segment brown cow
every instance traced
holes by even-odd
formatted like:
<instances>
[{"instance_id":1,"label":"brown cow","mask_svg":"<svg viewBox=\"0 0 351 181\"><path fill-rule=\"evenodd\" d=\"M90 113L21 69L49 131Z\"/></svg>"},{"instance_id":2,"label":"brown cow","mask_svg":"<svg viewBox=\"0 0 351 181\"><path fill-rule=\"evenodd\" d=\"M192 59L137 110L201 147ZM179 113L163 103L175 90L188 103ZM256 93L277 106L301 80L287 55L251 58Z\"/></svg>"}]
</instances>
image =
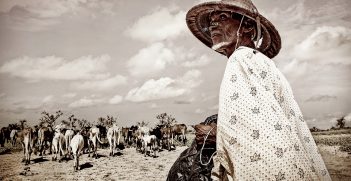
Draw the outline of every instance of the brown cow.
<instances>
[{"instance_id":1,"label":"brown cow","mask_svg":"<svg viewBox=\"0 0 351 181\"><path fill-rule=\"evenodd\" d=\"M0 144L3 148L4 146L4 145L7 141L7 144L10 140L10 133L11 131L9 127L3 127L2 129L1 127L0 134Z\"/></svg>"},{"instance_id":2,"label":"brown cow","mask_svg":"<svg viewBox=\"0 0 351 181\"><path fill-rule=\"evenodd\" d=\"M26 165L30 164L30 157L33 150L36 155L36 150L34 147L37 138L33 133L33 129L29 127L27 127L15 133L16 139L17 139L21 142L23 147L24 157L22 161L25 162L25 166Z\"/></svg>"},{"instance_id":3,"label":"brown cow","mask_svg":"<svg viewBox=\"0 0 351 181\"><path fill-rule=\"evenodd\" d=\"M186 135L185 135L187 130L187 126L184 124L176 124L171 127L172 133L172 138L174 138L176 136L181 136L182 141L185 146L186 142Z\"/></svg>"},{"instance_id":4,"label":"brown cow","mask_svg":"<svg viewBox=\"0 0 351 181\"><path fill-rule=\"evenodd\" d=\"M130 128L128 127L124 127L126 128L122 127L121 133L124 139L124 143L127 144L129 143L128 136L128 132Z\"/></svg>"},{"instance_id":5,"label":"brown cow","mask_svg":"<svg viewBox=\"0 0 351 181\"><path fill-rule=\"evenodd\" d=\"M38 131L38 136L39 152L39 156L42 156L44 152L45 155L45 145L46 147L48 142L50 144L49 148L49 152L51 155L52 151L52 141L54 136L54 132L52 128L50 127L40 127Z\"/></svg>"},{"instance_id":6,"label":"brown cow","mask_svg":"<svg viewBox=\"0 0 351 181\"><path fill-rule=\"evenodd\" d=\"M170 152L171 150L171 146L174 145L173 138L172 129L167 127L163 127L165 128L161 128L162 142L164 145L165 143L167 148Z\"/></svg>"}]
</instances>

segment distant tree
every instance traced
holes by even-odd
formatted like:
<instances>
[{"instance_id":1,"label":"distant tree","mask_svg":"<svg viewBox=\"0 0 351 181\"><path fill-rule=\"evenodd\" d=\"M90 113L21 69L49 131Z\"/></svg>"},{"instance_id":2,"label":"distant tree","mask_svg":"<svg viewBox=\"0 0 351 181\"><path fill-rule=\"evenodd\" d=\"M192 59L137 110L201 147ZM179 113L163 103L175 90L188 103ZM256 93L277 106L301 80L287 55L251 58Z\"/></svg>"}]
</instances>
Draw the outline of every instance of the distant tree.
<instances>
[{"instance_id":1,"label":"distant tree","mask_svg":"<svg viewBox=\"0 0 351 181\"><path fill-rule=\"evenodd\" d=\"M71 114L68 118L68 126L69 124L70 128L74 128L77 127L75 123L78 121L77 117L76 119L74 114Z\"/></svg>"},{"instance_id":2,"label":"distant tree","mask_svg":"<svg viewBox=\"0 0 351 181\"><path fill-rule=\"evenodd\" d=\"M112 116L107 115L107 120L106 118L105 125L108 127L112 127L114 123L117 123L117 118L115 118Z\"/></svg>"},{"instance_id":3,"label":"distant tree","mask_svg":"<svg viewBox=\"0 0 351 181\"><path fill-rule=\"evenodd\" d=\"M28 121L24 119L19 121L20 123L20 128L23 129L24 129L25 125L27 122Z\"/></svg>"},{"instance_id":4,"label":"distant tree","mask_svg":"<svg viewBox=\"0 0 351 181\"><path fill-rule=\"evenodd\" d=\"M138 122L137 121L137 125L140 127L147 126L149 123L143 120L144 121Z\"/></svg>"},{"instance_id":5,"label":"distant tree","mask_svg":"<svg viewBox=\"0 0 351 181\"><path fill-rule=\"evenodd\" d=\"M87 119L83 119L79 120L79 118L77 121L79 126L81 129L87 127L91 127L91 123L86 120Z\"/></svg>"},{"instance_id":6,"label":"distant tree","mask_svg":"<svg viewBox=\"0 0 351 181\"><path fill-rule=\"evenodd\" d=\"M343 117L337 120L336 127L339 127L337 128L341 129L345 127L345 116L343 116Z\"/></svg>"},{"instance_id":7,"label":"distant tree","mask_svg":"<svg viewBox=\"0 0 351 181\"><path fill-rule=\"evenodd\" d=\"M105 125L106 123L106 119L103 117L99 117L97 121L97 125L102 126L107 126Z\"/></svg>"},{"instance_id":8,"label":"distant tree","mask_svg":"<svg viewBox=\"0 0 351 181\"><path fill-rule=\"evenodd\" d=\"M55 125L55 121L61 116L64 114L59 110L60 111L56 111L55 114L51 114L45 111L41 112L42 116L39 120L40 120L40 124L38 125L43 126L45 125L45 124L50 127L53 127Z\"/></svg>"},{"instance_id":9,"label":"distant tree","mask_svg":"<svg viewBox=\"0 0 351 181\"><path fill-rule=\"evenodd\" d=\"M9 124L8 126L10 129L11 130L15 129L19 130L20 129L20 125L16 123L12 124Z\"/></svg>"},{"instance_id":10,"label":"distant tree","mask_svg":"<svg viewBox=\"0 0 351 181\"><path fill-rule=\"evenodd\" d=\"M312 132L316 132L320 131L318 128L314 127L309 130Z\"/></svg>"},{"instance_id":11,"label":"distant tree","mask_svg":"<svg viewBox=\"0 0 351 181\"><path fill-rule=\"evenodd\" d=\"M166 113L162 113L156 116L156 117L159 121L160 122L156 125L161 126L169 127L173 125L177 122L175 118L173 117L171 116L173 115L169 115Z\"/></svg>"}]
</instances>

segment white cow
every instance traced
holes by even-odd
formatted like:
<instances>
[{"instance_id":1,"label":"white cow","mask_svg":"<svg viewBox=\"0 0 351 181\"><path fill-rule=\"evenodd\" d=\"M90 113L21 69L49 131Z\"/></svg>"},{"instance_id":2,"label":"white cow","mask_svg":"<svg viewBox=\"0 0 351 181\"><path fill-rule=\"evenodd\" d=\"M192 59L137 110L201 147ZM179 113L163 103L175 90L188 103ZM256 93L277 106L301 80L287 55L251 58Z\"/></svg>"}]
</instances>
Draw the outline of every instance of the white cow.
<instances>
[{"instance_id":1,"label":"white cow","mask_svg":"<svg viewBox=\"0 0 351 181\"><path fill-rule=\"evenodd\" d=\"M136 150L138 151L142 151L142 146L143 148L142 141L144 140L142 140L145 135L149 135L150 133L150 128L145 126L141 126L143 127L139 127L136 132L135 142L137 143L136 146Z\"/></svg>"},{"instance_id":2,"label":"white cow","mask_svg":"<svg viewBox=\"0 0 351 181\"><path fill-rule=\"evenodd\" d=\"M64 155L65 153L63 149L63 145L65 144L65 140L64 136L61 132L60 129L56 129L54 135L54 137L52 141L52 146L53 154L54 154L52 158L53 161L56 161L59 154L60 155ZM61 160L61 158L59 158L59 163Z\"/></svg>"},{"instance_id":3,"label":"white cow","mask_svg":"<svg viewBox=\"0 0 351 181\"><path fill-rule=\"evenodd\" d=\"M100 140L99 136L100 132L99 128L95 127L93 128L91 128L89 132L88 151L89 149L88 153L88 157L90 157L90 141L93 145L93 156L91 157L95 158L93 157L97 158L97 152L96 154L97 148L97 141L99 141L101 145L102 144L104 143Z\"/></svg>"},{"instance_id":4,"label":"white cow","mask_svg":"<svg viewBox=\"0 0 351 181\"><path fill-rule=\"evenodd\" d=\"M121 132L120 128L116 125L114 123L113 127L109 128L107 133L107 137L110 145L110 156L114 156L114 150L115 150L117 145L119 145L120 138L121 136Z\"/></svg>"},{"instance_id":5,"label":"white cow","mask_svg":"<svg viewBox=\"0 0 351 181\"><path fill-rule=\"evenodd\" d=\"M12 146L16 146L16 141L17 137L16 139L17 132L19 132L19 130L13 129L12 131L11 129L10 137L10 141L11 139Z\"/></svg>"},{"instance_id":6,"label":"white cow","mask_svg":"<svg viewBox=\"0 0 351 181\"><path fill-rule=\"evenodd\" d=\"M70 145L72 139L74 135L74 131L70 129L66 130L64 137L65 137L66 148L66 152L68 156L71 156L71 152Z\"/></svg>"},{"instance_id":7,"label":"white cow","mask_svg":"<svg viewBox=\"0 0 351 181\"><path fill-rule=\"evenodd\" d=\"M144 150L144 156L146 157L148 149L149 147L150 154L150 156L152 151L154 153L154 157L156 157L157 147L157 139L155 135L144 135L142 139L142 145L144 149L143 152Z\"/></svg>"},{"instance_id":8,"label":"white cow","mask_svg":"<svg viewBox=\"0 0 351 181\"><path fill-rule=\"evenodd\" d=\"M79 133L77 134L73 137L71 141L70 146L72 150L74 158L74 171L77 171L79 167L79 156L83 149L84 145L84 140L83 136Z\"/></svg>"}]
</instances>

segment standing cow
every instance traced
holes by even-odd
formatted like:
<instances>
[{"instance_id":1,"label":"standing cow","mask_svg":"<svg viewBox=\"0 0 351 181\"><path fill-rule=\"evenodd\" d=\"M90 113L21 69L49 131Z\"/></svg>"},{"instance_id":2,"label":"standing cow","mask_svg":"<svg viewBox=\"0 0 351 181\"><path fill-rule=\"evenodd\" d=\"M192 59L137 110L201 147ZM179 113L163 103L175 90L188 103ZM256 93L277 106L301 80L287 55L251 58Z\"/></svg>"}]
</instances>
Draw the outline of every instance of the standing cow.
<instances>
[{"instance_id":1,"label":"standing cow","mask_svg":"<svg viewBox=\"0 0 351 181\"><path fill-rule=\"evenodd\" d=\"M74 159L74 171L77 171L79 168L79 157L84 147L84 140L83 136L79 133L77 133L72 139L70 145L71 148L73 153Z\"/></svg>"},{"instance_id":2,"label":"standing cow","mask_svg":"<svg viewBox=\"0 0 351 181\"><path fill-rule=\"evenodd\" d=\"M38 136L39 152L39 156L41 156L46 153L45 152L47 144L49 143L49 154L53 153L52 152L52 142L54 134L54 132L52 128L50 127L40 127L38 131Z\"/></svg>"},{"instance_id":3,"label":"standing cow","mask_svg":"<svg viewBox=\"0 0 351 181\"><path fill-rule=\"evenodd\" d=\"M62 133L60 129L55 129L54 138L53 136L52 144L52 148L54 156L52 158L53 161L56 161L59 154L60 155L64 155L65 153L63 149L63 144L64 146L65 140L64 135ZM61 158L59 158L59 163L61 160Z\"/></svg>"},{"instance_id":4,"label":"standing cow","mask_svg":"<svg viewBox=\"0 0 351 181\"><path fill-rule=\"evenodd\" d=\"M15 141L17 140L22 143L24 157L22 161L25 162L25 166L26 165L30 164L30 157L33 150L36 155L36 149L34 148L36 140L37 137L33 134L33 129L29 127L27 127L17 131L14 134Z\"/></svg>"},{"instance_id":5,"label":"standing cow","mask_svg":"<svg viewBox=\"0 0 351 181\"><path fill-rule=\"evenodd\" d=\"M4 146L4 145L7 141L7 144L10 140L10 135L11 131L9 127L3 127L2 129L1 127L0 134L0 144L3 148Z\"/></svg>"},{"instance_id":6,"label":"standing cow","mask_svg":"<svg viewBox=\"0 0 351 181\"><path fill-rule=\"evenodd\" d=\"M110 128L108 129L107 136L110 146L110 154L108 155L113 156L114 156L114 150L115 150L117 145L119 145L120 140L121 132L120 128L116 125L115 124Z\"/></svg>"},{"instance_id":7,"label":"standing cow","mask_svg":"<svg viewBox=\"0 0 351 181\"><path fill-rule=\"evenodd\" d=\"M171 127L172 136L173 140L175 136L181 136L182 141L185 146L186 142L186 134L187 128L185 124L176 124Z\"/></svg>"},{"instance_id":8,"label":"standing cow","mask_svg":"<svg viewBox=\"0 0 351 181\"><path fill-rule=\"evenodd\" d=\"M158 148L157 145L157 139L155 135L144 135L142 139L142 145L145 158L146 156L148 151L149 151L151 156L152 151L154 155L153 155L154 157L158 156L156 154Z\"/></svg>"},{"instance_id":9,"label":"standing cow","mask_svg":"<svg viewBox=\"0 0 351 181\"><path fill-rule=\"evenodd\" d=\"M10 138L12 146L15 147L16 146L16 142L17 138L16 139L17 133L20 131L16 129L12 129L14 130L11 130L10 134Z\"/></svg>"},{"instance_id":10,"label":"standing cow","mask_svg":"<svg viewBox=\"0 0 351 181\"><path fill-rule=\"evenodd\" d=\"M103 143L100 139L99 137L100 133L100 132L99 128L95 127L91 128L89 132L88 149L88 157L90 157L90 148L92 143L93 149L92 147L93 152L93 156L91 157L96 158L98 157L97 154L97 140L100 144L104 144Z\"/></svg>"},{"instance_id":11,"label":"standing cow","mask_svg":"<svg viewBox=\"0 0 351 181\"><path fill-rule=\"evenodd\" d=\"M68 129L68 131L67 129L64 136L66 147L66 154L69 158L71 156L71 152L70 145L72 139L74 135L74 131L72 129Z\"/></svg>"}]
</instances>

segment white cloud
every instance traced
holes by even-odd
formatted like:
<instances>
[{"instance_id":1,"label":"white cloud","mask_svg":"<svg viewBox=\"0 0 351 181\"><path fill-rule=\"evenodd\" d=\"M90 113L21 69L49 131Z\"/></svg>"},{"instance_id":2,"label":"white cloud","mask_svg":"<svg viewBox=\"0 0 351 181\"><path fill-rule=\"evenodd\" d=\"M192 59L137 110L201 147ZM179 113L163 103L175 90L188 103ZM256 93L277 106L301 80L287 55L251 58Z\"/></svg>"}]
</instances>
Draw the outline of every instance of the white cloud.
<instances>
[{"instance_id":1,"label":"white cloud","mask_svg":"<svg viewBox=\"0 0 351 181\"><path fill-rule=\"evenodd\" d=\"M122 102L123 101L123 97L119 95L116 95L110 99L109 102L111 104L118 104Z\"/></svg>"},{"instance_id":2,"label":"white cloud","mask_svg":"<svg viewBox=\"0 0 351 181\"><path fill-rule=\"evenodd\" d=\"M89 81L81 82L76 82L71 85L76 89L83 90L88 90L101 91L110 90L114 88L119 85L122 85L127 83L127 78L123 76L119 75L115 75L117 76L112 77L102 80Z\"/></svg>"},{"instance_id":3,"label":"white cloud","mask_svg":"<svg viewBox=\"0 0 351 181\"><path fill-rule=\"evenodd\" d=\"M317 95L313 96L309 98L306 100L304 101L307 102L326 102L334 100L338 99L337 98L337 96L325 95Z\"/></svg>"},{"instance_id":4,"label":"white cloud","mask_svg":"<svg viewBox=\"0 0 351 181\"><path fill-rule=\"evenodd\" d=\"M44 101L48 101L50 100L52 96L51 97L50 95L43 98L34 97L26 98L21 98L19 101L17 97L6 97L6 99L2 100L2 101L0 105L0 112L13 113L17 114L22 113L26 111L32 111L42 109L44 105L46 109L51 106L45 105L45 103L48 103Z\"/></svg>"},{"instance_id":5,"label":"white cloud","mask_svg":"<svg viewBox=\"0 0 351 181\"><path fill-rule=\"evenodd\" d=\"M45 30L55 25L60 23L59 18L65 15L84 15L86 14L90 16L92 15L96 16L95 13L99 12L102 14L107 15L114 14L112 10L113 6L112 2L101 0L98 1L94 0L28 0L24 1L20 0L2 0L0 3L0 12L6 13L7 23L9 23L10 27L18 30L27 31L40 31Z\"/></svg>"},{"instance_id":6,"label":"white cloud","mask_svg":"<svg viewBox=\"0 0 351 181\"><path fill-rule=\"evenodd\" d=\"M68 105L69 108L73 108L90 107L96 105L103 102L103 100L101 99L96 99L84 97L84 98L78 100L73 102Z\"/></svg>"},{"instance_id":7,"label":"white cloud","mask_svg":"<svg viewBox=\"0 0 351 181\"><path fill-rule=\"evenodd\" d=\"M42 101L44 103L52 102L54 98L54 96L52 95L47 95L49 96L44 97Z\"/></svg>"},{"instance_id":8,"label":"white cloud","mask_svg":"<svg viewBox=\"0 0 351 181\"><path fill-rule=\"evenodd\" d=\"M15 59L7 62L3 64L0 68L0 73L7 73L14 77L18 77L26 79L30 81L51 80L71 80L100 79L105 78L109 76L109 74L105 72L107 67L106 65L111 59L109 55L102 55L97 57L89 56L85 56L69 61L59 57L54 56L50 56L39 58L24 57Z\"/></svg>"},{"instance_id":9,"label":"white cloud","mask_svg":"<svg viewBox=\"0 0 351 181\"><path fill-rule=\"evenodd\" d=\"M324 82L323 85L327 85L324 79L328 78L329 79L334 78L333 83L338 82L344 84L350 80L350 77L345 75L347 67L351 65L351 29L343 27L335 27L323 26L318 28L308 36L299 44L294 47L289 56L294 57L289 63L284 66L282 70L290 80L294 80L303 82L308 79L312 79L317 82ZM300 79L304 77L305 79Z\"/></svg>"},{"instance_id":10,"label":"white cloud","mask_svg":"<svg viewBox=\"0 0 351 181\"><path fill-rule=\"evenodd\" d=\"M195 113L200 114L204 113L205 111L202 109L199 108L195 110Z\"/></svg>"},{"instance_id":11,"label":"white cloud","mask_svg":"<svg viewBox=\"0 0 351 181\"><path fill-rule=\"evenodd\" d=\"M210 60L208 56L204 55L201 56L197 59L193 61L187 61L182 64L185 67L191 67L189 68L195 67L199 67L207 65L210 63Z\"/></svg>"},{"instance_id":12,"label":"white cloud","mask_svg":"<svg viewBox=\"0 0 351 181\"><path fill-rule=\"evenodd\" d=\"M208 108L210 110L218 110L219 109L219 105L217 104Z\"/></svg>"},{"instance_id":13,"label":"white cloud","mask_svg":"<svg viewBox=\"0 0 351 181\"><path fill-rule=\"evenodd\" d=\"M295 47L295 51L294 54L296 58L300 61L306 61L324 65L333 63L334 64L338 64L338 63L346 65L350 65L351 63L350 55L351 49L351 29L343 27L338 27L322 26L324 27L319 27L309 36L305 40Z\"/></svg>"},{"instance_id":14,"label":"white cloud","mask_svg":"<svg viewBox=\"0 0 351 181\"><path fill-rule=\"evenodd\" d=\"M125 99L134 102L142 102L146 101L163 99L176 97L181 95L190 93L192 89L200 85L203 81L199 78L202 73L198 70L191 70L187 72L181 77L179 77L175 80L168 77L164 77L157 80L152 79L147 81L140 87L135 88L129 91Z\"/></svg>"},{"instance_id":15,"label":"white cloud","mask_svg":"<svg viewBox=\"0 0 351 181\"><path fill-rule=\"evenodd\" d=\"M150 106L150 108L154 109L159 107L158 106L156 103L152 103Z\"/></svg>"},{"instance_id":16,"label":"white cloud","mask_svg":"<svg viewBox=\"0 0 351 181\"><path fill-rule=\"evenodd\" d=\"M185 93L186 91L185 89L179 88L175 88L173 84L176 81L170 78L166 77L165 78L161 78L157 80L152 79L147 81L139 88L135 88L129 91L126 97L126 101L127 100L135 102L140 102L152 100L156 100L160 99L176 97Z\"/></svg>"},{"instance_id":17,"label":"white cloud","mask_svg":"<svg viewBox=\"0 0 351 181\"><path fill-rule=\"evenodd\" d=\"M196 69L193 69L188 71L182 77L178 79L178 82L180 85L188 90L189 90L198 86L203 82L200 78L202 72Z\"/></svg>"},{"instance_id":18,"label":"white cloud","mask_svg":"<svg viewBox=\"0 0 351 181\"><path fill-rule=\"evenodd\" d=\"M152 13L140 18L135 24L126 31L126 33L133 38L136 39L148 42L152 42L164 40L170 38L175 38L187 30L185 19L186 12L182 11L179 11L175 13L170 9L166 8L158 8Z\"/></svg>"},{"instance_id":19,"label":"white cloud","mask_svg":"<svg viewBox=\"0 0 351 181\"><path fill-rule=\"evenodd\" d=\"M74 93L67 93L63 95L62 96L62 97L67 98L72 98L76 96L78 94Z\"/></svg>"},{"instance_id":20,"label":"white cloud","mask_svg":"<svg viewBox=\"0 0 351 181\"><path fill-rule=\"evenodd\" d=\"M127 65L131 74L135 76L141 76L150 74L154 74L164 69L165 69L166 65L169 64L173 63L175 60L175 56L173 52L169 49L162 43L154 43L148 47L140 50L139 52L128 61Z\"/></svg>"}]
</instances>

